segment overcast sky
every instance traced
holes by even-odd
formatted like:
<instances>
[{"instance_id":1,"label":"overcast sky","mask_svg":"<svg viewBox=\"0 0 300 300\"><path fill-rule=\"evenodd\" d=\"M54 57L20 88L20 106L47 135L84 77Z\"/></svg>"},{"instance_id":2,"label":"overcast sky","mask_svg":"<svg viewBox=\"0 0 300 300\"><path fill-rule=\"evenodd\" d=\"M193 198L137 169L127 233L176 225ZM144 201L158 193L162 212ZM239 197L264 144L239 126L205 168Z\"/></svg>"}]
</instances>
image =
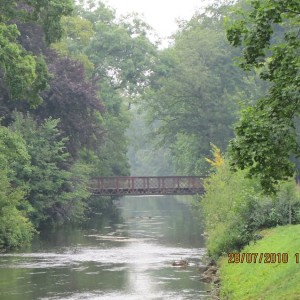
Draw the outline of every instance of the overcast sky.
<instances>
[{"instance_id":1,"label":"overcast sky","mask_svg":"<svg viewBox=\"0 0 300 300\"><path fill-rule=\"evenodd\" d=\"M136 12L143 15L146 22L153 27L162 38L169 36L176 31L177 26L175 21L177 18L186 19L190 19L196 10L200 8L205 6L211 0L105 0L105 2L111 7L116 9L117 15L124 14L132 12Z\"/></svg>"}]
</instances>

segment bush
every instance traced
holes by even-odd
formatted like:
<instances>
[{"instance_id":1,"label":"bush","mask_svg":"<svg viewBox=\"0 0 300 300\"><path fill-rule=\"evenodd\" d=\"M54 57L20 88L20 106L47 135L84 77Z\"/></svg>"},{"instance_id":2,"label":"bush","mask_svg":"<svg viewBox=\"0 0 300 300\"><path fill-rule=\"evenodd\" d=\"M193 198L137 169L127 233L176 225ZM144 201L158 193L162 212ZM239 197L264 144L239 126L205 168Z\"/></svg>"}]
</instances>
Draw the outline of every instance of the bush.
<instances>
[{"instance_id":1,"label":"bush","mask_svg":"<svg viewBox=\"0 0 300 300\"><path fill-rule=\"evenodd\" d=\"M35 231L33 226L29 220L26 216L27 211L23 209L20 209L20 207L29 207L24 199L25 194L23 188L11 188L11 186L5 170L1 170L0 173L0 250L4 250L22 247L23 246L29 244Z\"/></svg>"},{"instance_id":2,"label":"bush","mask_svg":"<svg viewBox=\"0 0 300 300\"><path fill-rule=\"evenodd\" d=\"M31 160L30 171L19 170L17 178L20 182L27 183L27 187L28 191L27 198L33 209L30 214L30 219L38 229L39 228L50 225L60 225L66 222L70 222L74 223L82 221L86 207L86 200L90 195L87 189L88 171L83 164L78 162L70 166L69 155L66 149L66 145L67 139L62 136L58 128L59 120L50 118L46 119L42 124L38 124L30 115L24 115L20 113L14 113L15 122L9 127L22 136L26 143L27 149Z\"/></svg>"},{"instance_id":3,"label":"bush","mask_svg":"<svg viewBox=\"0 0 300 300\"><path fill-rule=\"evenodd\" d=\"M8 205L1 209L0 218L0 249L3 250L18 248L28 245L31 241L34 233L36 232L32 224L27 217L25 217L17 208ZM15 193L10 195L15 197Z\"/></svg>"},{"instance_id":4,"label":"bush","mask_svg":"<svg viewBox=\"0 0 300 300\"><path fill-rule=\"evenodd\" d=\"M293 181L285 182L280 185L277 195L272 197L264 195L258 180L246 177L246 171L231 172L228 162L226 160L215 166L215 171L205 181L204 185L206 192L201 198L200 204L205 220L205 224L208 235L207 245L208 253L212 257L217 258L223 254L234 251L238 251L251 241L257 237L256 233L259 229L287 224L291 221L293 223L299 223L300 209L299 193Z\"/></svg>"},{"instance_id":5,"label":"bush","mask_svg":"<svg viewBox=\"0 0 300 300\"><path fill-rule=\"evenodd\" d=\"M21 169L29 169L29 156L27 152L24 140L17 134L4 127L0 126L0 250L5 250L11 248L17 248L29 243L35 231L31 223L27 217L27 215L31 208L29 204L25 199L26 190L23 184L20 184L16 179L17 165L23 168Z\"/></svg>"}]
</instances>

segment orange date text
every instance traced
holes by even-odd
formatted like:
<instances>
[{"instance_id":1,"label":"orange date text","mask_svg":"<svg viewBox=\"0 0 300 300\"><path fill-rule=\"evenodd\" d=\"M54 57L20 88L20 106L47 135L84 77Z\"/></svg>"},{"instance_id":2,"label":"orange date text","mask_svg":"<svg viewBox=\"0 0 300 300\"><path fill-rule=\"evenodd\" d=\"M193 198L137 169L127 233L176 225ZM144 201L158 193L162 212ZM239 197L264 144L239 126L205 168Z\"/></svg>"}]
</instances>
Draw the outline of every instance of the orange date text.
<instances>
[{"instance_id":1,"label":"orange date text","mask_svg":"<svg viewBox=\"0 0 300 300\"><path fill-rule=\"evenodd\" d=\"M262 263L266 264L273 263L288 263L288 253L271 253L265 252L267 253L228 253L228 263Z\"/></svg>"}]
</instances>

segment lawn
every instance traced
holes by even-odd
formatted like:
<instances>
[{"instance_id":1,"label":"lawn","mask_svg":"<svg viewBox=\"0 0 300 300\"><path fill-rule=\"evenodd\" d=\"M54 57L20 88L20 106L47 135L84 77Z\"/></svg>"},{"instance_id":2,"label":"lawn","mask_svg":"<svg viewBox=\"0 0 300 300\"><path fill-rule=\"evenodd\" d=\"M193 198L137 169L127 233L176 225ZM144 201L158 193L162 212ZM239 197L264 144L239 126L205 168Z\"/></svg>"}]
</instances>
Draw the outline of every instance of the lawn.
<instances>
[{"instance_id":1,"label":"lawn","mask_svg":"<svg viewBox=\"0 0 300 300\"><path fill-rule=\"evenodd\" d=\"M267 230L261 232L264 238L244 248L240 253L240 259L236 258L236 262L228 263L229 259L228 257L220 259L221 295L221 299L236 300L296 300L300 300L300 225L294 225L290 226L282 226ZM287 259L287 255L281 253L288 253L288 263L278 262L279 258ZM271 257L267 253L274 253L272 262L268 263L264 261L269 261ZM234 261L234 256L230 256L230 260ZM248 264L246 261L246 256L248 259ZM256 264L254 261L256 256Z\"/></svg>"}]
</instances>

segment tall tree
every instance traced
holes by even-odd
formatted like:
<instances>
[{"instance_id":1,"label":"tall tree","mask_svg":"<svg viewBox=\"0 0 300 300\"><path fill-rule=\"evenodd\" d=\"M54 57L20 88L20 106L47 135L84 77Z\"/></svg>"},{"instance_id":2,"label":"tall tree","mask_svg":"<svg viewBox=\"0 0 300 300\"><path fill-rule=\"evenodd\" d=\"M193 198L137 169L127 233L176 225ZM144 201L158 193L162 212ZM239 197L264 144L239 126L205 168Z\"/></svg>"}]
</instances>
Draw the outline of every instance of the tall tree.
<instances>
[{"instance_id":1,"label":"tall tree","mask_svg":"<svg viewBox=\"0 0 300 300\"><path fill-rule=\"evenodd\" d=\"M218 14L212 9L203 14L197 14L189 21L181 24L179 31L174 35L174 45L160 52L159 60L152 75L151 85L145 98L145 107L148 111L152 122L159 124L156 131L162 142L169 146L175 159L176 167L180 173L197 174L205 172L206 163L204 158L210 153L210 143L216 144L223 150L227 147L227 143L233 136L232 125L236 117L238 106L234 95L242 89L247 90L246 76L242 77L242 72L232 65L231 61L233 54L226 40L223 24L224 14Z\"/></svg>"},{"instance_id":2,"label":"tall tree","mask_svg":"<svg viewBox=\"0 0 300 300\"><path fill-rule=\"evenodd\" d=\"M114 10L100 2L91 9L87 4L76 7L78 15L63 18L66 33L66 37L58 43L54 44L54 48L61 54L71 56L81 60L87 68L86 76L98 86L98 94L103 102L106 110L101 119L104 130L104 140L95 153L85 154L86 159L93 160L93 165L97 167L98 174L107 175L129 175L129 166L127 156L127 140L124 134L129 125L129 109L131 105L140 95L148 84L151 71L156 53L156 47L150 41L147 35L150 28L136 16L132 15L118 19Z\"/></svg>"},{"instance_id":3,"label":"tall tree","mask_svg":"<svg viewBox=\"0 0 300 300\"><path fill-rule=\"evenodd\" d=\"M69 155L65 147L67 139L62 136L57 127L59 120L51 118L47 119L40 125L29 115L24 116L20 113L14 114L15 121L10 128L21 136L26 142L26 146L30 159L30 168L24 169L20 163L16 163L16 167L18 171L15 177L17 181L27 185L27 189L28 193L27 198L32 207L30 214L31 219L37 227L44 225L55 224L61 224L68 221L75 222L82 218L85 208L85 200L89 195L85 187L77 180L81 175L70 172L67 161ZM85 179L81 178L83 184L86 184Z\"/></svg>"},{"instance_id":4,"label":"tall tree","mask_svg":"<svg viewBox=\"0 0 300 300\"><path fill-rule=\"evenodd\" d=\"M150 26L140 19L137 15L133 14L118 19L114 11L101 2L99 2L98 8L93 11L82 11L82 16L92 22L95 34L86 51L89 58L95 67L94 72L94 76L99 76L104 80L108 80L111 86L125 95L133 97L142 92L149 82L149 74L155 61L156 49L155 45L149 40L148 34L151 30Z\"/></svg>"},{"instance_id":5,"label":"tall tree","mask_svg":"<svg viewBox=\"0 0 300 300\"><path fill-rule=\"evenodd\" d=\"M272 83L266 95L258 100L256 104L243 110L239 121L235 128L236 138L231 141L230 146L231 162L234 167L249 169L249 175L258 177L266 192L274 192L277 181L284 180L293 175L295 170L291 158L295 156L299 157L300 151L297 141L297 135L295 121L300 112L300 54L300 1L288 0L282 1L265 0L261 1L252 1L249 7L235 15L227 31L227 38L234 47L243 47L243 55L240 62L241 68L245 70L256 69L259 73L261 78Z\"/></svg>"},{"instance_id":6,"label":"tall tree","mask_svg":"<svg viewBox=\"0 0 300 300\"><path fill-rule=\"evenodd\" d=\"M58 40L62 34L62 28L60 22L61 16L69 14L72 9L72 0L63 1L59 3L55 0L43 1L18 0L20 1L1 1L0 12L0 72L0 79L3 79L9 95L11 99L26 99L33 106L39 105L42 101L40 94L47 86L47 82L48 78L46 65L41 56L33 56L30 52L26 51L18 41L19 32L17 23L39 23L43 27L45 34L45 38L48 43Z\"/></svg>"},{"instance_id":7,"label":"tall tree","mask_svg":"<svg viewBox=\"0 0 300 300\"><path fill-rule=\"evenodd\" d=\"M59 55L53 50L48 47L43 38L44 35L41 27L36 24L19 24L19 29L21 33L19 40L23 47L35 55L42 55L49 71L52 77L48 79L49 88L41 94L43 101L38 107L33 109L29 102L11 101L4 84L0 85L1 92L0 101L0 110L5 119L6 126L12 121L11 114L14 109L25 112L30 111L40 123L47 118L52 117L60 120L59 126L65 137L68 137L67 148L73 159L77 158L82 147L92 148L101 141L103 134L103 128L100 121L104 112L104 108L97 96L97 91L95 82L88 82L85 75L85 70L83 64L67 57L63 57Z\"/></svg>"},{"instance_id":8,"label":"tall tree","mask_svg":"<svg viewBox=\"0 0 300 300\"><path fill-rule=\"evenodd\" d=\"M127 153L130 163L131 173L137 176L146 176L144 175L153 176L158 176L169 175L174 173L172 166L171 158L169 149L162 147L158 147L149 136L151 135L152 128L146 124L146 112L142 112L134 105L132 109L133 117L129 127L126 133L129 140L128 155Z\"/></svg>"}]
</instances>

